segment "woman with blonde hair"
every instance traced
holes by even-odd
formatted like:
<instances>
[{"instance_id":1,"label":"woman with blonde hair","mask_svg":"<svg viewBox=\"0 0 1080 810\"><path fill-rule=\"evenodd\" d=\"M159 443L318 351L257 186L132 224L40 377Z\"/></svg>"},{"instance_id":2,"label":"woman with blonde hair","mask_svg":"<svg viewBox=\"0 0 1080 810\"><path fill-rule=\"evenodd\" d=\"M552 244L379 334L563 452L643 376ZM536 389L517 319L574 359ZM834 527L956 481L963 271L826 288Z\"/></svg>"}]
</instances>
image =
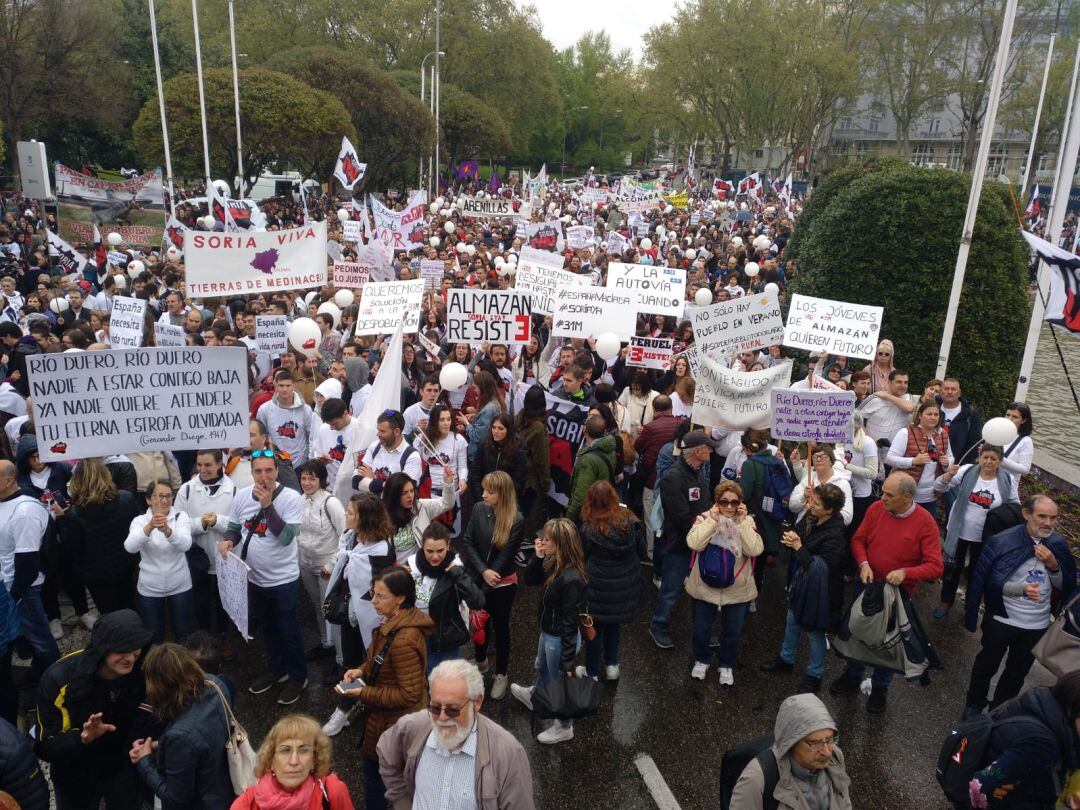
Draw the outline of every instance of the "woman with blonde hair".
<instances>
[{"instance_id":1,"label":"woman with blonde hair","mask_svg":"<svg viewBox=\"0 0 1080 810\"><path fill-rule=\"evenodd\" d=\"M74 560L74 567L85 583L101 615L124 608L135 609L134 575L139 559L126 551L125 546L132 520L144 510L135 493L125 490L118 490L107 467L100 458L88 458L79 462L68 485L71 506L63 510L54 502L53 509L62 545L62 553Z\"/></svg>"},{"instance_id":2,"label":"woman with blonde hair","mask_svg":"<svg viewBox=\"0 0 1080 810\"><path fill-rule=\"evenodd\" d=\"M203 671L191 651L177 644L167 643L152 647L142 660L142 670L146 683L146 700L156 719L165 725L159 739L148 737L134 740L129 756L141 781L160 800L163 810L186 808L225 809L234 801L234 795L225 748L229 735L228 719L225 706L226 690L223 682Z\"/></svg>"},{"instance_id":3,"label":"woman with blonde hair","mask_svg":"<svg viewBox=\"0 0 1080 810\"><path fill-rule=\"evenodd\" d=\"M537 677L532 687L525 687L515 683L511 687L511 694L532 711L532 692L538 687L559 677L573 677L575 660L580 644L579 619L585 608L586 579L584 554L578 532L573 522L566 518L548 520L536 542L536 553L525 570L524 578L527 585L543 585L538 607L540 634L536 661ZM536 737L541 744L554 744L574 738L572 721L558 719Z\"/></svg>"},{"instance_id":4,"label":"woman with blonde hair","mask_svg":"<svg viewBox=\"0 0 1080 810\"><path fill-rule=\"evenodd\" d=\"M283 717L272 727L258 750L258 761L254 772L259 781L232 803L231 810L320 810L328 807L332 810L355 810L347 786L331 770L333 746L314 718L300 714Z\"/></svg>"},{"instance_id":5,"label":"woman with blonde hair","mask_svg":"<svg viewBox=\"0 0 1080 810\"><path fill-rule=\"evenodd\" d=\"M510 617L518 580L514 559L522 544L524 521L518 510L515 484L506 472L496 471L486 474L482 481L482 501L474 506L470 520L463 535L459 551L463 561L484 592L486 609L491 619L484 642L475 645L475 661L483 673L488 667L486 654L491 635L495 636L496 657L495 676L490 696L496 700L504 698L508 685L507 675L510 650Z\"/></svg>"}]
</instances>

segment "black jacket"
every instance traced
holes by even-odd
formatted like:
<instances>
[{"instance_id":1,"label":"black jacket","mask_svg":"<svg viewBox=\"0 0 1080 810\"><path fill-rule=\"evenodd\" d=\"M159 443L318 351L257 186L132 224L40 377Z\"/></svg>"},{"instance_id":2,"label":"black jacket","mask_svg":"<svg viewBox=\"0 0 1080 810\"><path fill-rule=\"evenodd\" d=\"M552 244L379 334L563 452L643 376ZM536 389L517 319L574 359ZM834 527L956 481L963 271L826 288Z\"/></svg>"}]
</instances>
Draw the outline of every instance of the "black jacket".
<instances>
[{"instance_id":1,"label":"black jacket","mask_svg":"<svg viewBox=\"0 0 1080 810\"><path fill-rule=\"evenodd\" d=\"M523 498L528 472L528 466L524 447L519 440L513 453L507 452L500 447L494 447L489 441L485 441L478 448L469 466L468 483L475 502L479 502L482 495L482 479L488 473L496 471L506 472L514 483L516 494L519 501Z\"/></svg>"},{"instance_id":2,"label":"black jacket","mask_svg":"<svg viewBox=\"0 0 1080 810\"><path fill-rule=\"evenodd\" d=\"M50 796L49 787L34 754L30 740L6 720L0 718L0 790L12 796L22 810L48 810L50 806Z\"/></svg>"},{"instance_id":3,"label":"black jacket","mask_svg":"<svg viewBox=\"0 0 1080 810\"><path fill-rule=\"evenodd\" d=\"M480 609L484 607L485 601L484 595L463 565L456 565L448 568L438 579L429 600L427 611L435 626L429 641L430 648L436 651L450 650L467 643L471 636L471 631L458 607L462 599L470 609Z\"/></svg>"},{"instance_id":4,"label":"black jacket","mask_svg":"<svg viewBox=\"0 0 1080 810\"><path fill-rule=\"evenodd\" d=\"M587 522L581 526L581 537L586 563L587 582L586 596L588 610L596 623L628 623L636 618L643 602L643 583L641 562L646 556L645 531L640 521L633 519L620 528L599 535Z\"/></svg>"},{"instance_id":5,"label":"black jacket","mask_svg":"<svg viewBox=\"0 0 1080 810\"><path fill-rule=\"evenodd\" d=\"M710 508L712 504L712 494L705 476L709 466L703 464L696 472L681 454L670 468L665 472L658 486L664 514L663 539L667 552L677 549L687 554L686 538L697 516Z\"/></svg>"},{"instance_id":6,"label":"black jacket","mask_svg":"<svg viewBox=\"0 0 1080 810\"><path fill-rule=\"evenodd\" d=\"M37 705L37 755L51 764L51 778L69 790L81 790L126 769L130 770L128 730L145 695L144 678L138 661L130 674L115 680L103 680L96 673L107 652L147 651L152 636L135 611L124 609L103 616L95 623L88 647L63 657L45 671L38 686ZM103 713L103 722L115 725L117 730L103 735L88 745L81 743L82 728L90 714Z\"/></svg>"},{"instance_id":7,"label":"black jacket","mask_svg":"<svg viewBox=\"0 0 1080 810\"><path fill-rule=\"evenodd\" d=\"M158 751L152 756L143 758L135 767L139 777L161 801L163 810L227 810L235 799L225 749L229 734L227 717L217 691L208 686L203 688L197 700L171 721L160 738ZM218 685L227 698L227 692L218 680Z\"/></svg>"},{"instance_id":8,"label":"black jacket","mask_svg":"<svg viewBox=\"0 0 1080 810\"><path fill-rule=\"evenodd\" d=\"M478 584L485 588L482 577L483 571L491 569L503 576L516 572L514 559L523 541L524 525L521 515L516 514L507 544L501 549L497 548L493 542L495 519L494 510L483 503L477 503L474 507L468 524L463 535L459 552L465 565Z\"/></svg>"},{"instance_id":9,"label":"black jacket","mask_svg":"<svg viewBox=\"0 0 1080 810\"><path fill-rule=\"evenodd\" d=\"M66 514L56 521L65 552L73 557L76 569L88 584L107 584L126 580L138 562L138 557L127 552L124 546L132 520L146 509L134 493L121 489L114 500L102 504L72 505Z\"/></svg>"},{"instance_id":10,"label":"black jacket","mask_svg":"<svg viewBox=\"0 0 1080 810\"><path fill-rule=\"evenodd\" d=\"M524 572L523 578L526 585L544 585L538 605L538 618L541 631L561 639L560 670L567 673L573 670L577 651L580 614L585 610L585 582L576 568L566 568L548 584L544 568L545 558L533 556Z\"/></svg>"},{"instance_id":11,"label":"black jacket","mask_svg":"<svg viewBox=\"0 0 1080 810\"><path fill-rule=\"evenodd\" d=\"M62 463L50 463L45 465L49 470L49 475L45 490L37 487L32 480L29 462L30 456L38 452L38 443L35 435L26 434L20 437L17 447L16 460L17 479L22 493L41 500L45 492L66 491L67 484L71 477L72 471L69 465Z\"/></svg>"},{"instance_id":12,"label":"black jacket","mask_svg":"<svg viewBox=\"0 0 1080 810\"><path fill-rule=\"evenodd\" d=\"M842 615L844 588L843 575L845 570L848 551L846 528L840 515L835 514L822 524L814 524L809 512L805 518L797 524L796 529L802 539L802 545L798 551L794 553L794 562L805 571L814 556L820 557L828 567L828 584L829 624L832 629L838 627Z\"/></svg>"},{"instance_id":13,"label":"black jacket","mask_svg":"<svg viewBox=\"0 0 1080 810\"><path fill-rule=\"evenodd\" d=\"M982 436L983 419L966 398L960 397L961 410L948 426L950 451L959 464L961 458L975 445L982 441ZM940 404L940 396L936 398Z\"/></svg>"}]
</instances>

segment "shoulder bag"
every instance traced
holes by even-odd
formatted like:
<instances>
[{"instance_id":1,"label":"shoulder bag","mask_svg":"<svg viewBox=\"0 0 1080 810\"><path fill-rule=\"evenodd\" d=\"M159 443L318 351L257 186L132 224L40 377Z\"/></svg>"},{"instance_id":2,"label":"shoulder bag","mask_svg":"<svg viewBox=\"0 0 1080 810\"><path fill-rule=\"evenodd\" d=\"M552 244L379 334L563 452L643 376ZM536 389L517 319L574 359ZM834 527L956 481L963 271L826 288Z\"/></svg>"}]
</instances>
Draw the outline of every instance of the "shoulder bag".
<instances>
[{"instance_id":1,"label":"shoulder bag","mask_svg":"<svg viewBox=\"0 0 1080 810\"><path fill-rule=\"evenodd\" d=\"M255 769L258 761L256 753L252 747L247 733L237 720L225 696L218 685L208 678L204 683L216 692L224 709L229 735L225 745L225 750L228 762L230 779L235 793L239 795L256 784Z\"/></svg>"},{"instance_id":2,"label":"shoulder bag","mask_svg":"<svg viewBox=\"0 0 1080 810\"><path fill-rule=\"evenodd\" d=\"M354 728L358 728L359 732L357 746L363 748L366 731L366 724L372 708L366 704L362 700L358 700L349 714L349 724ZM371 687L375 685L380 671L384 663L395 636L400 628L396 628L389 632L381 652L375 656L369 676L370 680L364 684Z\"/></svg>"},{"instance_id":3,"label":"shoulder bag","mask_svg":"<svg viewBox=\"0 0 1080 810\"><path fill-rule=\"evenodd\" d=\"M1073 612L1077 608L1080 601L1080 593L1076 593L1062 609L1059 615L1047 629L1033 648L1032 653L1039 662L1057 677L1061 678L1070 673L1080 670L1080 627Z\"/></svg>"}]
</instances>

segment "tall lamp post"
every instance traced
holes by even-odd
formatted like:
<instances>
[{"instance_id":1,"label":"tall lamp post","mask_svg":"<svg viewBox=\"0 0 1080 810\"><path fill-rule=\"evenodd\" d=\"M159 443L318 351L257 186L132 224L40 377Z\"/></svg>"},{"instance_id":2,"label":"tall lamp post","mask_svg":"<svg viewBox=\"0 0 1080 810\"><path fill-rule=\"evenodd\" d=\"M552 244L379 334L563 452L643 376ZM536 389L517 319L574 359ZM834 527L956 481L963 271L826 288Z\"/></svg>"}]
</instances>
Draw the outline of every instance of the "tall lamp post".
<instances>
[{"instance_id":1,"label":"tall lamp post","mask_svg":"<svg viewBox=\"0 0 1080 810\"><path fill-rule=\"evenodd\" d=\"M567 116L564 115L563 120L562 153L560 165L560 173L565 175L565 169L566 165L565 160L565 154L566 132ZM589 109L589 106L580 106L570 109L580 111Z\"/></svg>"},{"instance_id":2,"label":"tall lamp post","mask_svg":"<svg viewBox=\"0 0 1080 810\"><path fill-rule=\"evenodd\" d=\"M420 70L421 82L421 102L425 102L426 92L426 73L425 66L429 57L436 55L435 51L426 53L422 61ZM420 156L420 175L418 188L422 189L425 188L423 176L424 172L424 156ZM430 110L434 116L434 88L433 86L429 106ZM445 56L445 51L438 55ZM436 130L436 140L439 134ZM432 83L434 86L434 79Z\"/></svg>"}]
</instances>

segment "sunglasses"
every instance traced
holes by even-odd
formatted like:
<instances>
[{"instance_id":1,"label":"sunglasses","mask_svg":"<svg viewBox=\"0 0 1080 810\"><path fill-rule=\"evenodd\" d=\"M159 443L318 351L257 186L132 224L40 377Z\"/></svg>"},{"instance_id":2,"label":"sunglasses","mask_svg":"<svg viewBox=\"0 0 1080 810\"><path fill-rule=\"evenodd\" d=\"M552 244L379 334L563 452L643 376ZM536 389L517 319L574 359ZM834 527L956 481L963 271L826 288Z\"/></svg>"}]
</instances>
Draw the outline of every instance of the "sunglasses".
<instances>
[{"instance_id":1,"label":"sunglasses","mask_svg":"<svg viewBox=\"0 0 1080 810\"><path fill-rule=\"evenodd\" d=\"M267 449L262 449L251 452L251 459L262 458L275 458L276 454L276 450L272 447Z\"/></svg>"},{"instance_id":2,"label":"sunglasses","mask_svg":"<svg viewBox=\"0 0 1080 810\"><path fill-rule=\"evenodd\" d=\"M878 351L877 356L882 357L891 357L893 353L887 352L879 352Z\"/></svg>"},{"instance_id":3,"label":"sunglasses","mask_svg":"<svg viewBox=\"0 0 1080 810\"><path fill-rule=\"evenodd\" d=\"M432 716L437 718L445 713L448 718L454 719L458 717L464 709L467 704L457 707L447 705L429 704L427 708L429 712Z\"/></svg>"},{"instance_id":4,"label":"sunglasses","mask_svg":"<svg viewBox=\"0 0 1080 810\"><path fill-rule=\"evenodd\" d=\"M723 507L730 507L734 508L737 507L741 504L741 500L737 499L721 499L716 502Z\"/></svg>"}]
</instances>

